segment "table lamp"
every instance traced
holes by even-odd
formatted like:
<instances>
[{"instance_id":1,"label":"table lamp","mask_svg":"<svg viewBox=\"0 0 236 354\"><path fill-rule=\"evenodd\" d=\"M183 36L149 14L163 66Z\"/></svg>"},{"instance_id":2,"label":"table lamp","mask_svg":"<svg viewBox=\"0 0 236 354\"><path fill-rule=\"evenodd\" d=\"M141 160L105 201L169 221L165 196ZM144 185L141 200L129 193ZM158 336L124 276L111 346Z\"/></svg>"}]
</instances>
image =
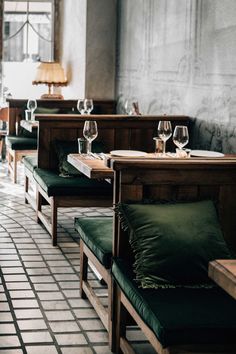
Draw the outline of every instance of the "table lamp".
<instances>
[{"instance_id":1,"label":"table lamp","mask_svg":"<svg viewBox=\"0 0 236 354\"><path fill-rule=\"evenodd\" d=\"M41 62L39 66L37 68L36 77L35 79L32 83L33 85L44 84L48 85L48 93L41 96L42 99L63 99L63 95L55 93L51 93L51 90L52 86L60 87L61 86L66 86L67 84L67 80L65 76L64 71L59 62Z\"/></svg>"}]
</instances>

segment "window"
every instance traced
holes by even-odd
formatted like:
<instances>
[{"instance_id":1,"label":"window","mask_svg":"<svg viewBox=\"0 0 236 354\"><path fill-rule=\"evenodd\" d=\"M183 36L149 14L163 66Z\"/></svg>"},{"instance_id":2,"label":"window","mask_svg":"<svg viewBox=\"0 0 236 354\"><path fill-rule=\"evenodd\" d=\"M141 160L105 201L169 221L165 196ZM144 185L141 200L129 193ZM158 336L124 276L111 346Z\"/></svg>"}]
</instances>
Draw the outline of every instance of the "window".
<instances>
[{"instance_id":1,"label":"window","mask_svg":"<svg viewBox=\"0 0 236 354\"><path fill-rule=\"evenodd\" d=\"M56 61L59 57L59 32L60 20L59 10L61 0L20 0L16 1L10 0L0 0L0 25L3 29L0 33L0 101L10 95L14 98L26 98L30 96L39 97L43 92L43 87L37 86L32 86L32 81L34 80L37 66L39 61Z\"/></svg>"},{"instance_id":2,"label":"window","mask_svg":"<svg viewBox=\"0 0 236 354\"><path fill-rule=\"evenodd\" d=\"M9 62L38 61L48 61L54 59L53 51L54 45L53 17L54 9L53 10L54 0L37 1L4 1L3 32L3 61Z\"/></svg>"}]
</instances>

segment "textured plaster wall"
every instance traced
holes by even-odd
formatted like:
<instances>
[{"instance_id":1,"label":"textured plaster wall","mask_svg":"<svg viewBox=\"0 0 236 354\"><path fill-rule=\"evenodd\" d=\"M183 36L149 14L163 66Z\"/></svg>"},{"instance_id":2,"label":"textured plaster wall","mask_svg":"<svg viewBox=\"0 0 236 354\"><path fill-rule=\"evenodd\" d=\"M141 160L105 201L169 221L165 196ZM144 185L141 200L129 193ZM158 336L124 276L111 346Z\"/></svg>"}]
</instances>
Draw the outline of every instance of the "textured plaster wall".
<instances>
[{"instance_id":1,"label":"textured plaster wall","mask_svg":"<svg viewBox=\"0 0 236 354\"><path fill-rule=\"evenodd\" d=\"M61 41L60 46L60 56L62 64L67 75L68 81L69 85L61 90L65 98L76 99L80 97L83 98L85 95L85 79L86 57L86 33L87 11L87 0L81 0L77 1L73 0L63 0L61 6L61 28L60 35Z\"/></svg>"},{"instance_id":2,"label":"textured plaster wall","mask_svg":"<svg viewBox=\"0 0 236 354\"><path fill-rule=\"evenodd\" d=\"M114 99L115 95L115 70L116 36L116 0L87 0L87 34L86 57L86 95L95 98Z\"/></svg>"},{"instance_id":3,"label":"textured plaster wall","mask_svg":"<svg viewBox=\"0 0 236 354\"><path fill-rule=\"evenodd\" d=\"M64 97L73 98L86 97L108 99L114 99L115 93L115 54L116 26L116 0L63 0L61 7L61 50L60 57L67 74L69 82L69 86L63 89Z\"/></svg>"},{"instance_id":4,"label":"textured plaster wall","mask_svg":"<svg viewBox=\"0 0 236 354\"><path fill-rule=\"evenodd\" d=\"M236 0L119 0L119 14L117 81L117 97L119 102L118 110L122 111L125 99L138 99L142 113L169 114L184 114L214 121L231 122L236 121L236 23Z\"/></svg>"}]
</instances>

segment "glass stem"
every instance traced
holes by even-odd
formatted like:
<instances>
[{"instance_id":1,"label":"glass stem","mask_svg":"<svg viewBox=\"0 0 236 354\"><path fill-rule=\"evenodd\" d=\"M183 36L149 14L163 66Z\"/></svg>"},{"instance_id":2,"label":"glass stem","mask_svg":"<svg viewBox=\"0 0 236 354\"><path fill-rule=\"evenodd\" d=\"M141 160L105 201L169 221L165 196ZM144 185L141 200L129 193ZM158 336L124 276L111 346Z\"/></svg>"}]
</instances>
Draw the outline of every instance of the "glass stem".
<instances>
[{"instance_id":1,"label":"glass stem","mask_svg":"<svg viewBox=\"0 0 236 354\"><path fill-rule=\"evenodd\" d=\"M88 155L91 154L92 150L92 141L88 141L87 144L87 153Z\"/></svg>"},{"instance_id":2,"label":"glass stem","mask_svg":"<svg viewBox=\"0 0 236 354\"><path fill-rule=\"evenodd\" d=\"M163 154L167 153L166 152L166 141L163 141Z\"/></svg>"}]
</instances>

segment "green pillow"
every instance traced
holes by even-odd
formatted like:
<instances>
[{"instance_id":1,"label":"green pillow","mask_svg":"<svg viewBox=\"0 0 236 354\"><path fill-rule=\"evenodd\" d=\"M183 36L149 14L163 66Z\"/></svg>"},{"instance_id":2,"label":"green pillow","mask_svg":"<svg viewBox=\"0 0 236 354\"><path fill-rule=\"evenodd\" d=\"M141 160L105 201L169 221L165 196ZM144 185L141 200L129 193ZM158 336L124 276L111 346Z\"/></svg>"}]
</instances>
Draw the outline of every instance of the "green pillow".
<instances>
[{"instance_id":1,"label":"green pillow","mask_svg":"<svg viewBox=\"0 0 236 354\"><path fill-rule=\"evenodd\" d=\"M81 176L81 173L72 165L67 161L67 158L68 154L74 153L78 153L78 142L77 140L73 141L67 141L55 140L53 144L58 158L59 163L58 167L60 175L60 176L65 177L72 177ZM96 152L100 152L104 151L103 146L103 144L99 142L93 142L93 151Z\"/></svg>"},{"instance_id":2,"label":"green pillow","mask_svg":"<svg viewBox=\"0 0 236 354\"><path fill-rule=\"evenodd\" d=\"M41 107L37 107L35 111L35 114L55 114L59 113L59 109L57 108L51 108Z\"/></svg>"},{"instance_id":3,"label":"green pillow","mask_svg":"<svg viewBox=\"0 0 236 354\"><path fill-rule=\"evenodd\" d=\"M119 204L117 208L122 220L122 224L130 231L130 243L135 256L134 271L136 274L136 280L141 283L142 288L151 288L185 286L205 286L211 282L208 276L208 262L217 259L226 259L231 258L230 252L224 240L219 224L215 207L211 200L188 203L162 204Z\"/></svg>"}]
</instances>

